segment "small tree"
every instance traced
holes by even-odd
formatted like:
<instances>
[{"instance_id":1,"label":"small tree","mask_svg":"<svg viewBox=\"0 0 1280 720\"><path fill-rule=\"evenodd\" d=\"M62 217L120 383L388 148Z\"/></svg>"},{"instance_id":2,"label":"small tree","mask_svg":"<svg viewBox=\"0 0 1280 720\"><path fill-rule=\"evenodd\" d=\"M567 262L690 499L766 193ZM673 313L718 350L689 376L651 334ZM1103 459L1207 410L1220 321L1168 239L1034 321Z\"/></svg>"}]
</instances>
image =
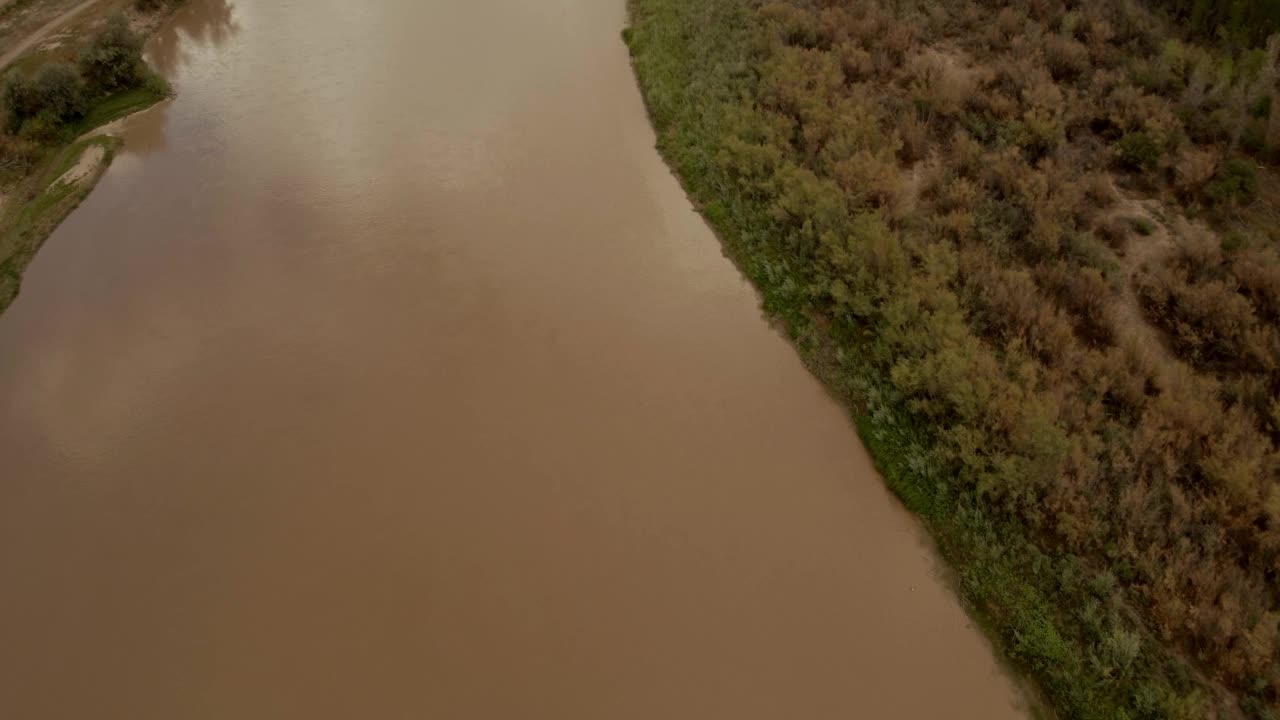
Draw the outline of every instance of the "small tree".
<instances>
[{"instance_id":1,"label":"small tree","mask_svg":"<svg viewBox=\"0 0 1280 720\"><path fill-rule=\"evenodd\" d=\"M53 63L43 67L37 76L34 85L35 93L43 112L48 112L62 121L66 121L82 117L86 110L86 105L81 78L74 67L67 63Z\"/></svg>"},{"instance_id":2,"label":"small tree","mask_svg":"<svg viewBox=\"0 0 1280 720\"><path fill-rule=\"evenodd\" d=\"M82 54L79 64L81 73L88 85L90 92L97 94L109 94L136 86L144 79L144 68L141 56L142 42L130 29L123 15L117 14L110 17L105 28L96 36L88 49Z\"/></svg>"},{"instance_id":3,"label":"small tree","mask_svg":"<svg viewBox=\"0 0 1280 720\"><path fill-rule=\"evenodd\" d=\"M1205 188L1206 195L1215 202L1221 204L1246 204L1257 195L1258 185L1255 166L1250 161L1236 158L1227 161L1223 168Z\"/></svg>"}]
</instances>

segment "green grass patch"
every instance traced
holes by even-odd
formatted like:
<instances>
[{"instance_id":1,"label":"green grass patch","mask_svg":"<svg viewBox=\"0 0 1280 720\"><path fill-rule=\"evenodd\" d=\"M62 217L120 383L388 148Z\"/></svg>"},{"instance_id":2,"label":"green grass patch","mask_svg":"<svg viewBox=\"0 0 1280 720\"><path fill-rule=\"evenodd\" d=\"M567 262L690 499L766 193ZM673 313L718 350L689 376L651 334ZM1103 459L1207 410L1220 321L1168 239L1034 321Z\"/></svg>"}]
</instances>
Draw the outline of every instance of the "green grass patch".
<instances>
[{"instance_id":1,"label":"green grass patch","mask_svg":"<svg viewBox=\"0 0 1280 720\"><path fill-rule=\"evenodd\" d=\"M83 119L76 123L73 128L74 135L78 136L98 127L148 108L166 98L167 94L157 88L144 86L114 94L92 105Z\"/></svg>"},{"instance_id":2,"label":"green grass patch","mask_svg":"<svg viewBox=\"0 0 1280 720\"><path fill-rule=\"evenodd\" d=\"M1130 219L1130 223L1134 229L1139 235L1145 236L1149 236L1155 231L1155 225L1151 220L1145 217L1134 217Z\"/></svg>"}]
</instances>

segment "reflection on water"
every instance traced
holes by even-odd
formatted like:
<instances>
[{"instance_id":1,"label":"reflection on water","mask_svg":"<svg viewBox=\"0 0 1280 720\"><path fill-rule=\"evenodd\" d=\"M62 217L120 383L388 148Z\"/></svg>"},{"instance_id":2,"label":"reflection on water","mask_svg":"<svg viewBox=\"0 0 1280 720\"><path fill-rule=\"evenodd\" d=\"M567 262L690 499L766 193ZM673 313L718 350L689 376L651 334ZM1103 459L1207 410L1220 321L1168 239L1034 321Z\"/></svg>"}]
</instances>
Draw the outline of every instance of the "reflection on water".
<instances>
[{"instance_id":1,"label":"reflection on water","mask_svg":"<svg viewBox=\"0 0 1280 720\"><path fill-rule=\"evenodd\" d=\"M167 144L165 131L172 104L172 100L165 100L138 114L128 117L111 128L111 134L128 134L128 144L123 154L114 161L118 166L112 166L117 174L130 172L133 167L144 157L163 150Z\"/></svg>"},{"instance_id":2,"label":"reflection on water","mask_svg":"<svg viewBox=\"0 0 1280 720\"><path fill-rule=\"evenodd\" d=\"M177 98L124 123L125 151L29 267L21 297L0 319L0 717L4 720L323 720L378 719L688 720L1015 719L1012 688L934 570L916 527L884 490L846 417L760 316L757 302L660 160L621 40L624 0L190 0L149 51L180 91Z\"/></svg>"},{"instance_id":3,"label":"reflection on water","mask_svg":"<svg viewBox=\"0 0 1280 720\"><path fill-rule=\"evenodd\" d=\"M189 2L177 11L172 19L154 35L147 46L147 59L161 74L170 77L175 76L180 67L189 63L195 48L219 48L230 40L239 29L235 14L235 5L229 0L208 0L200 2Z\"/></svg>"},{"instance_id":4,"label":"reflection on water","mask_svg":"<svg viewBox=\"0 0 1280 720\"><path fill-rule=\"evenodd\" d=\"M229 0L201 0L184 3L148 42L145 53L148 63L164 76L177 84L180 92L182 69L194 61L199 54L217 50L229 42L240 29L234 3ZM114 171L117 175L133 173L142 158L164 149L167 141L166 133L172 101L165 101L140 114L126 119L118 123L128 137L125 153L116 160Z\"/></svg>"}]
</instances>

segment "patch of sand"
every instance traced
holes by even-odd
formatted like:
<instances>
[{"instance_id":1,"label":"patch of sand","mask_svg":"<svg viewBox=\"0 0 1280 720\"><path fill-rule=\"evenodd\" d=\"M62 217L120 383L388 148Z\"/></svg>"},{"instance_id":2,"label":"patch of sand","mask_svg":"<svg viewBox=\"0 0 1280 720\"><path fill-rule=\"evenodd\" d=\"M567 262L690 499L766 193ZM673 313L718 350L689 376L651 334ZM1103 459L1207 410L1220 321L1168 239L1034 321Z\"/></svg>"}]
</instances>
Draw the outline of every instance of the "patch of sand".
<instances>
[{"instance_id":1,"label":"patch of sand","mask_svg":"<svg viewBox=\"0 0 1280 720\"><path fill-rule=\"evenodd\" d=\"M89 146L82 152L75 165L69 169L58 178L57 182L70 185L77 183L86 178L100 166L105 157L105 148L101 145L96 143Z\"/></svg>"}]
</instances>

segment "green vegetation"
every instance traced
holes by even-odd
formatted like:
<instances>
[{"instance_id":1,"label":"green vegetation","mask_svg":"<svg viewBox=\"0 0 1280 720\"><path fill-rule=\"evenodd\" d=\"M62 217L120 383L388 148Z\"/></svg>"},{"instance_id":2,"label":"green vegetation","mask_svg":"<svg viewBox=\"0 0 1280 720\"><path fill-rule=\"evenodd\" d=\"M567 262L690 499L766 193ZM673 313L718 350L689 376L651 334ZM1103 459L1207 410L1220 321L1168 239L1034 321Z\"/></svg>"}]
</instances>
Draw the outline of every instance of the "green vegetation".
<instances>
[{"instance_id":1,"label":"green vegetation","mask_svg":"<svg viewBox=\"0 0 1280 720\"><path fill-rule=\"evenodd\" d=\"M1217 39L1234 46L1247 46L1261 44L1271 35L1280 31L1280 0L1157 0L1154 4L1170 11L1176 20L1187 25L1199 37L1211 40Z\"/></svg>"},{"instance_id":2,"label":"green vegetation","mask_svg":"<svg viewBox=\"0 0 1280 720\"><path fill-rule=\"evenodd\" d=\"M135 0L134 5L135 9L144 12L155 12L167 8L171 8L181 3L184 0Z\"/></svg>"},{"instance_id":3,"label":"green vegetation","mask_svg":"<svg viewBox=\"0 0 1280 720\"><path fill-rule=\"evenodd\" d=\"M106 138L78 139L93 129L151 105L167 96L170 90L164 80L150 71L142 60L142 41L129 27L123 15L113 15L87 42L73 63L53 59L27 71L12 70L4 77L0 105L3 116L0 134L0 191L11 198L0 215L0 311L4 310L17 294L22 273L42 242L87 193L116 150L116 141ZM57 182L87 147L100 144L105 149L102 166L75 183ZM177 4L166 0L164 6Z\"/></svg>"},{"instance_id":4,"label":"green vegetation","mask_svg":"<svg viewBox=\"0 0 1280 720\"><path fill-rule=\"evenodd\" d=\"M1155 231L1155 226L1153 222L1147 218L1142 217L1131 218L1131 222L1135 231L1143 236L1149 236Z\"/></svg>"},{"instance_id":5,"label":"green vegetation","mask_svg":"<svg viewBox=\"0 0 1280 720\"><path fill-rule=\"evenodd\" d=\"M1175 34L1159 13L1134 2L1009 3L992 0L782 0L630 0L632 26L625 35L665 158L811 367L850 408L889 485L928 524L959 577L960 592L1012 662L1029 673L1060 717L1112 719L1275 717L1280 710L1280 580L1280 262L1270 162L1280 151L1280 120L1275 113L1280 41L1252 50L1233 37L1207 48ZM1162 208L1151 219L1131 220L1137 198Z\"/></svg>"},{"instance_id":6,"label":"green vegetation","mask_svg":"<svg viewBox=\"0 0 1280 720\"><path fill-rule=\"evenodd\" d=\"M1140 130L1124 134L1116 144L1116 154L1119 161L1129 169L1135 171L1156 169L1162 153L1159 145L1145 132Z\"/></svg>"},{"instance_id":7,"label":"green vegetation","mask_svg":"<svg viewBox=\"0 0 1280 720\"><path fill-rule=\"evenodd\" d=\"M144 86L121 91L104 98L92 106L72 129L78 135L149 107L168 95L168 91L151 86Z\"/></svg>"}]
</instances>

